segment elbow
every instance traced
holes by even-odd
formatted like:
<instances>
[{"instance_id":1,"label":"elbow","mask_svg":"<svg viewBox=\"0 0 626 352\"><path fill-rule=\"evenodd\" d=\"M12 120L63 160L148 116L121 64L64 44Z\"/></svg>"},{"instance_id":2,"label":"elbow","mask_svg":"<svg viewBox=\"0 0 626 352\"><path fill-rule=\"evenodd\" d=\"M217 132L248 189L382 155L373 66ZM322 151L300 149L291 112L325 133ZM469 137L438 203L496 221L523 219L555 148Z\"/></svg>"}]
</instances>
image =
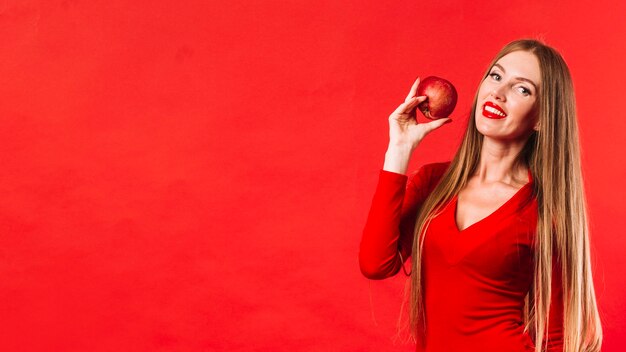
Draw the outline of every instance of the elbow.
<instances>
[{"instance_id":1,"label":"elbow","mask_svg":"<svg viewBox=\"0 0 626 352\"><path fill-rule=\"evenodd\" d=\"M368 266L361 263L360 268L362 275L368 279L373 280L381 280L382 278L379 272L378 273L375 269L368 267Z\"/></svg>"},{"instance_id":2,"label":"elbow","mask_svg":"<svg viewBox=\"0 0 626 352\"><path fill-rule=\"evenodd\" d=\"M394 275L392 273L390 276L390 271L386 270L383 266L378 263L374 263L361 256L359 258L359 265L362 275L368 279L373 280L382 280Z\"/></svg>"}]
</instances>

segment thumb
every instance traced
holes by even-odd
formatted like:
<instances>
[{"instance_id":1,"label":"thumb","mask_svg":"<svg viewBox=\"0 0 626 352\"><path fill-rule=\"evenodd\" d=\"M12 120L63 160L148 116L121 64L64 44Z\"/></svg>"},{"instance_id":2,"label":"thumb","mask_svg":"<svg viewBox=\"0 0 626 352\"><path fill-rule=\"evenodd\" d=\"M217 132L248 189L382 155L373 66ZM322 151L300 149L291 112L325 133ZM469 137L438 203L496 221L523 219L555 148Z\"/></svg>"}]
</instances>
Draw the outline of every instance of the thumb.
<instances>
[{"instance_id":1,"label":"thumb","mask_svg":"<svg viewBox=\"0 0 626 352\"><path fill-rule=\"evenodd\" d=\"M442 118L444 119L439 119L429 122L425 124L428 128L428 130L429 132L434 130L440 127L445 124L453 122L451 118Z\"/></svg>"}]
</instances>

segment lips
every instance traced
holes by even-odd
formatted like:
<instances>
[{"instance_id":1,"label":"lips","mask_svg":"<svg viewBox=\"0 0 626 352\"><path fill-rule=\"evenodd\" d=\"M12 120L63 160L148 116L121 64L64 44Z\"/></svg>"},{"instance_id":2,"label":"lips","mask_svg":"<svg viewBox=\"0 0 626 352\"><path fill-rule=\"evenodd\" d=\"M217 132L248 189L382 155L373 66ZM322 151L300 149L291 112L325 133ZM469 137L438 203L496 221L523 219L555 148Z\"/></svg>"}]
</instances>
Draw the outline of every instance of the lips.
<instances>
[{"instance_id":1,"label":"lips","mask_svg":"<svg viewBox=\"0 0 626 352\"><path fill-rule=\"evenodd\" d=\"M500 107L493 103L488 101L484 104L482 112L483 116L493 119L501 119L506 117L507 115L506 114Z\"/></svg>"}]
</instances>

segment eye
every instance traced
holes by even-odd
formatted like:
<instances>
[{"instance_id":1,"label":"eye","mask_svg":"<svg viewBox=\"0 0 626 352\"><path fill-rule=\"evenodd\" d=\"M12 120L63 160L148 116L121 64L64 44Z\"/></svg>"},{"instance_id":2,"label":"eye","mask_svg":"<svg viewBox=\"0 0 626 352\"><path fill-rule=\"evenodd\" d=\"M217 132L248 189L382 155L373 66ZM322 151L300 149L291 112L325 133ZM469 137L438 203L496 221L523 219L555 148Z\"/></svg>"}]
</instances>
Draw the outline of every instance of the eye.
<instances>
[{"instance_id":1,"label":"eye","mask_svg":"<svg viewBox=\"0 0 626 352\"><path fill-rule=\"evenodd\" d=\"M494 80L499 81L501 80L501 76L497 73L495 72L493 72L488 75L494 79Z\"/></svg>"},{"instance_id":2,"label":"eye","mask_svg":"<svg viewBox=\"0 0 626 352\"><path fill-rule=\"evenodd\" d=\"M518 88L518 89L520 92L521 93L525 96L527 96L531 95L531 91L528 89L522 86L521 86L519 87Z\"/></svg>"}]
</instances>

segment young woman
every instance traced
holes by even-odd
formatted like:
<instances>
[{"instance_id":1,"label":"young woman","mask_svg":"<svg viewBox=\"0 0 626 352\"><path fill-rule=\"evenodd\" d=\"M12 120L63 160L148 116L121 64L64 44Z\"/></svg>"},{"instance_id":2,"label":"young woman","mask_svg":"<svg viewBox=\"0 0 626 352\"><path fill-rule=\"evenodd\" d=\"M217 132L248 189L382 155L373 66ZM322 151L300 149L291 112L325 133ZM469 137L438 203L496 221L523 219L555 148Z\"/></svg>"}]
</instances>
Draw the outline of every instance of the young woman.
<instances>
[{"instance_id":1,"label":"young woman","mask_svg":"<svg viewBox=\"0 0 626 352\"><path fill-rule=\"evenodd\" d=\"M506 45L490 64L475 97L465 135L452 161L425 165L410 175L405 175L409 159L424 137L450 120L444 119L418 124L415 119L416 106L427 98L416 95L419 79L413 85L405 101L389 117L390 141L361 241L359 258L362 274L371 279L383 279L394 275L402 269L410 278L410 329L419 351L528 351L600 351L602 332L593 284L584 189L582 177L573 85L567 65L556 50L535 40L517 40ZM407 271L404 263L410 255L412 268Z\"/></svg>"}]
</instances>

